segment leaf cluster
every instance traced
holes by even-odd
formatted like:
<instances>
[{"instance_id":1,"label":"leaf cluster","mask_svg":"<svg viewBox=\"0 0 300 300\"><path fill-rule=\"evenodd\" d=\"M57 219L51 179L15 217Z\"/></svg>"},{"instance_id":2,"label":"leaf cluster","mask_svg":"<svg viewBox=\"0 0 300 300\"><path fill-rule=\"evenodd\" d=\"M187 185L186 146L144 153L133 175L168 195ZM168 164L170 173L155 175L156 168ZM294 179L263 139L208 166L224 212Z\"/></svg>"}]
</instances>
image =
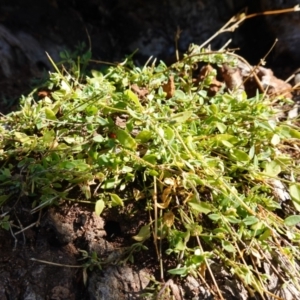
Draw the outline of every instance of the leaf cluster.
<instances>
[{"instance_id":1,"label":"leaf cluster","mask_svg":"<svg viewBox=\"0 0 300 300\"><path fill-rule=\"evenodd\" d=\"M97 215L113 206L125 206L130 203L137 207L134 211L143 210L148 212L150 218L133 238L143 245L152 235L159 257L172 254L179 265L168 273L184 276L190 274L202 278L206 272L211 272L210 265L218 260L242 281L251 294L257 292L263 295L266 289L267 276L260 267L260 262L284 257L292 268L282 268L278 272L290 278L299 287L299 276L295 270L294 261L300 258L298 247L300 239L299 229L295 226L300 222L300 217L296 214L279 217L277 212L281 210L282 199L277 195L274 182L280 181L290 196L295 213L300 211L300 192L298 159L295 155L300 136L299 128L290 122L278 120L276 110L271 104L271 99L259 94L249 100L245 92L228 91L225 86L213 96L208 96L208 88L216 73L216 68L201 81L195 81L196 64L206 62L216 67L224 63L235 64L234 58L224 53L208 54L194 46L191 53L182 60L169 67L162 62L136 67L129 59L102 72L94 70L85 76L73 70L58 69L50 75L50 80L40 89L47 91L47 95L39 99L39 91L34 91L28 96L21 98L21 108L0 119L0 203L1 207L25 196L32 200L32 213L36 212L45 207L67 201L94 203ZM166 245L166 251L161 252L160 243ZM7 219L3 219L0 224L3 228Z\"/></svg>"}]
</instances>

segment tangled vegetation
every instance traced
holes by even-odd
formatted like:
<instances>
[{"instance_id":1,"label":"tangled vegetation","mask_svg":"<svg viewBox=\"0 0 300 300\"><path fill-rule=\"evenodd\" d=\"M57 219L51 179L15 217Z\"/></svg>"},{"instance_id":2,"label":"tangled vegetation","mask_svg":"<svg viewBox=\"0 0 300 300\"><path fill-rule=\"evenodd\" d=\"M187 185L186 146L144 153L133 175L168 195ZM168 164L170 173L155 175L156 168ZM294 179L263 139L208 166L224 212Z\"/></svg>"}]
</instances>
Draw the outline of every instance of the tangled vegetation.
<instances>
[{"instance_id":1,"label":"tangled vegetation","mask_svg":"<svg viewBox=\"0 0 300 300\"><path fill-rule=\"evenodd\" d=\"M167 274L184 276L190 274L204 281L207 275L214 279L210 266L215 262L220 263L242 282L252 296L257 292L262 296L270 293L267 289L268 276L261 267L261 262L268 262L272 268L274 260L278 266L273 270L281 279L283 284L291 283L300 289L296 262L300 257L299 248L300 232L297 226L300 216L295 213L300 211L299 156L300 132L295 122L278 120L277 111L272 105L272 99L258 93L255 97L249 99L244 91L227 91L225 84L213 95L209 95L209 88L216 75L216 69L224 63L232 65L236 64L235 56L226 52L208 53L196 46L182 59L168 68L162 61L158 64L148 62L144 67L135 67L130 57L124 62L101 71L81 72L89 59L89 53L77 61L65 53L63 65L55 65L56 72L51 73L48 82L21 100L21 109L0 118L0 203L2 210L0 225L6 229L11 229L10 210L25 196L32 201L32 214L46 207L68 201L92 203L98 215L114 206L134 205L130 212L138 213L141 208L149 213L149 218L132 239L136 249L144 249L143 244L152 238L160 261L162 279ZM275 185L279 182L285 187L293 209L290 213L282 212L283 199L279 196ZM177 267L166 271L163 265L163 257L171 255L177 258ZM200 81L197 69L199 63L213 66Z\"/></svg>"}]
</instances>

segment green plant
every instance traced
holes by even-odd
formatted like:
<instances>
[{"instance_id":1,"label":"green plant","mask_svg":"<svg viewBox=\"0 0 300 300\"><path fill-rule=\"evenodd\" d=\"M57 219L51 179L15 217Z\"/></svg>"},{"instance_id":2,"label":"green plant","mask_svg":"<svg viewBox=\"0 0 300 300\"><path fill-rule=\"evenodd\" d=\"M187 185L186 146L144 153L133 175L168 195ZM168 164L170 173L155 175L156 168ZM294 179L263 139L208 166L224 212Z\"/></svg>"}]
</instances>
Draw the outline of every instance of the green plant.
<instances>
[{"instance_id":1,"label":"green plant","mask_svg":"<svg viewBox=\"0 0 300 300\"><path fill-rule=\"evenodd\" d=\"M4 216L6 215L2 216L0 216L0 227L1 227L6 230L9 230L10 226L9 216L8 215Z\"/></svg>"},{"instance_id":2,"label":"green plant","mask_svg":"<svg viewBox=\"0 0 300 300\"><path fill-rule=\"evenodd\" d=\"M281 209L280 200L275 193L273 180L278 180L288 187L296 211L300 212L300 199L299 168L297 155L300 135L298 125L276 120L276 111L268 97L258 94L249 100L245 92L228 92L223 88L213 96L208 96L207 90L217 72L214 68L200 83L194 81L194 67L200 62L207 62L217 66L225 63L234 65L238 59L232 53L208 52L194 45L184 59L168 67L162 61L157 65L149 63L143 67L134 67L130 59L109 68L104 73L93 70L90 76L82 77L77 64L70 63L71 69L67 71L55 65L56 73L51 73L47 88L49 94L39 101L36 93L21 98L21 109L1 118L0 162L1 170L0 183L2 204L13 200L9 191L13 190L32 199L32 214L50 205L57 205L63 201L71 201L93 203L97 215L114 206L122 207L131 204L149 213L149 219L134 237L139 250L152 235L161 267L161 278L167 275L162 263L164 255L172 255L177 261L177 267L167 271L171 274L183 276L190 274L203 280L207 271L215 280L209 265L218 260L247 286L250 295L267 293L266 282L268 276L259 269L259 261L284 260L288 267L281 266L276 272L283 278L288 277L299 289L299 275L293 265L299 257L300 231L295 225L300 222L299 215L286 216L283 220L275 212ZM99 265L97 259L86 254L86 259L91 258L88 265ZM131 260L135 248L127 254ZM166 252L161 245L166 242L168 246Z\"/></svg>"}]
</instances>

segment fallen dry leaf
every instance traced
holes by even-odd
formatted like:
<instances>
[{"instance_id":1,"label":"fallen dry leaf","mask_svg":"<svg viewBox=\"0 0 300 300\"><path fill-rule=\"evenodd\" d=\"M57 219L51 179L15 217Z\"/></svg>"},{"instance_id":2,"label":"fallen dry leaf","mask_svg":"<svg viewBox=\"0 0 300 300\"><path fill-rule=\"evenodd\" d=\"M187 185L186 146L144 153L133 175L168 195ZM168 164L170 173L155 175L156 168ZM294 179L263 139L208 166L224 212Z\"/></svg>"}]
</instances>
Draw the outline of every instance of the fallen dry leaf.
<instances>
[{"instance_id":1,"label":"fallen dry leaf","mask_svg":"<svg viewBox=\"0 0 300 300\"><path fill-rule=\"evenodd\" d=\"M220 89L222 87L222 83L216 79L216 76L212 81L209 87L208 92L208 96L214 96ZM212 66L210 65L205 65L205 66L201 68L198 80L196 81L197 83L201 82L214 70Z\"/></svg>"},{"instance_id":2,"label":"fallen dry leaf","mask_svg":"<svg viewBox=\"0 0 300 300\"><path fill-rule=\"evenodd\" d=\"M46 90L42 90L38 92L38 96L40 99L51 96L51 92Z\"/></svg>"},{"instance_id":3,"label":"fallen dry leaf","mask_svg":"<svg viewBox=\"0 0 300 300\"><path fill-rule=\"evenodd\" d=\"M173 76L169 76L169 79L167 83L162 86L163 87L163 91L167 94L166 98L169 99L173 97L174 95L175 89L174 78Z\"/></svg>"},{"instance_id":4,"label":"fallen dry leaf","mask_svg":"<svg viewBox=\"0 0 300 300\"><path fill-rule=\"evenodd\" d=\"M239 90L245 90L242 76L240 69L237 67L232 67L227 64L224 64L221 69L221 72L225 82L227 88L232 91Z\"/></svg>"},{"instance_id":5,"label":"fallen dry leaf","mask_svg":"<svg viewBox=\"0 0 300 300\"><path fill-rule=\"evenodd\" d=\"M134 85L131 85L131 90L137 94L140 99L145 97L148 93L149 95L149 93L148 89L144 87L140 87L136 84L132 84Z\"/></svg>"}]
</instances>

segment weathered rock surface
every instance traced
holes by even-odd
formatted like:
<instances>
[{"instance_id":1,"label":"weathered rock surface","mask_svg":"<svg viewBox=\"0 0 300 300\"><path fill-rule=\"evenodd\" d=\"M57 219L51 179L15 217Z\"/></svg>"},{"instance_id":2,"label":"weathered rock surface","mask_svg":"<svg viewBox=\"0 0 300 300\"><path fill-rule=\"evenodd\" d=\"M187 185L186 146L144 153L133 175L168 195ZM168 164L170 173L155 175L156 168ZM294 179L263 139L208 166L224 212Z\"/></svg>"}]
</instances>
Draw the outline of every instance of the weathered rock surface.
<instances>
[{"instance_id":1,"label":"weathered rock surface","mask_svg":"<svg viewBox=\"0 0 300 300\"><path fill-rule=\"evenodd\" d=\"M145 270L135 270L127 266L113 266L108 268L101 274L94 272L89 279L88 293L91 300L98 300L133 299L141 299L141 294L143 289L149 284L150 280L150 274Z\"/></svg>"},{"instance_id":2,"label":"weathered rock surface","mask_svg":"<svg viewBox=\"0 0 300 300\"><path fill-rule=\"evenodd\" d=\"M178 41L177 46L179 51L185 52L191 43L201 45L223 26L233 15L246 5L246 1L232 1L202 0L203 1L194 0L186 1L182 0L170 1L171 0L162 1L154 0L141 3L139 0L124 1L120 0L119 3L120 10L116 16L125 26L120 27L121 34L125 37L123 43L130 52L139 49L140 54L148 58L150 56L166 58L170 58L174 57L176 49L175 36L177 35ZM229 32L222 34L212 41L211 44L213 49L219 49L231 38L240 39L235 33Z\"/></svg>"},{"instance_id":3,"label":"weathered rock surface","mask_svg":"<svg viewBox=\"0 0 300 300\"><path fill-rule=\"evenodd\" d=\"M93 54L96 59L119 60L127 54L139 49L137 56L146 59L150 56L159 57L171 62L175 55L176 48L181 52L185 52L190 43L202 44L218 30L234 15L248 6L251 12L292 7L300 3L296 0L282 1L271 1L229 0L225 1L211 0L169 0L161 1L117 0L108 2L100 0L88 0L83 3L79 1L45 0L41 1L31 0L26 1L14 0L0 5L0 19L2 24L0 28L0 49L1 71L2 76L13 78L21 69L26 68L28 75L35 76L45 67L50 68L50 64L45 54L45 50L56 60L60 51L65 48L73 49L80 42L91 43ZM278 37L279 41L274 50L278 61L283 55L300 63L298 52L300 41L300 12L295 12L264 17L265 22L255 23L258 28L249 28L255 32L251 37L247 34L246 25L252 21L247 21L233 32L222 33L210 43L213 49L220 49L230 39L234 40L228 47L241 47L243 52L252 47L254 53L258 47L263 48L267 46L262 44L264 39L273 40ZM253 36L261 43L253 43ZM268 35L262 38L262 34Z\"/></svg>"},{"instance_id":4,"label":"weathered rock surface","mask_svg":"<svg viewBox=\"0 0 300 300\"><path fill-rule=\"evenodd\" d=\"M299 64L300 62L299 50L300 46L300 11L293 13L280 14L274 15L270 15L265 17L267 25L274 37L278 38L278 41L275 47L275 51L276 59L282 59L282 55L289 56L295 61ZM278 10L295 7L300 4L299 0L289 0L285 1L277 0L269 1L271 0L261 0L261 7L262 11Z\"/></svg>"},{"instance_id":5,"label":"weathered rock surface","mask_svg":"<svg viewBox=\"0 0 300 300\"><path fill-rule=\"evenodd\" d=\"M13 0L0 2L0 96L3 101L0 106L0 111L5 113L11 110L12 102L5 99L19 98L20 94L30 92L30 79L42 76L44 70L48 70L52 68L45 51L56 61L60 60L59 53L64 49L73 50L82 42L91 47L94 60L121 61L127 55L138 49L134 59L142 63L151 56L155 56L169 63L174 61L176 48L181 53L186 51L190 43L202 44L227 22L232 16L248 7L248 13L295 6L300 1L294 0L285 1L231 0L222 1L214 0L166 0L162 1L118 0L111 1L95 0L82 1L78 0ZM299 36L300 12L263 17L259 17L247 20L243 23L233 32L228 31L219 35L209 43L213 49L219 49L232 38L232 43L227 47L232 48L240 47L240 53L254 65L267 53L277 36L279 41L274 50L268 57L267 61L276 75L280 74L285 77L289 76L300 64L298 52L300 40Z\"/></svg>"}]
</instances>

